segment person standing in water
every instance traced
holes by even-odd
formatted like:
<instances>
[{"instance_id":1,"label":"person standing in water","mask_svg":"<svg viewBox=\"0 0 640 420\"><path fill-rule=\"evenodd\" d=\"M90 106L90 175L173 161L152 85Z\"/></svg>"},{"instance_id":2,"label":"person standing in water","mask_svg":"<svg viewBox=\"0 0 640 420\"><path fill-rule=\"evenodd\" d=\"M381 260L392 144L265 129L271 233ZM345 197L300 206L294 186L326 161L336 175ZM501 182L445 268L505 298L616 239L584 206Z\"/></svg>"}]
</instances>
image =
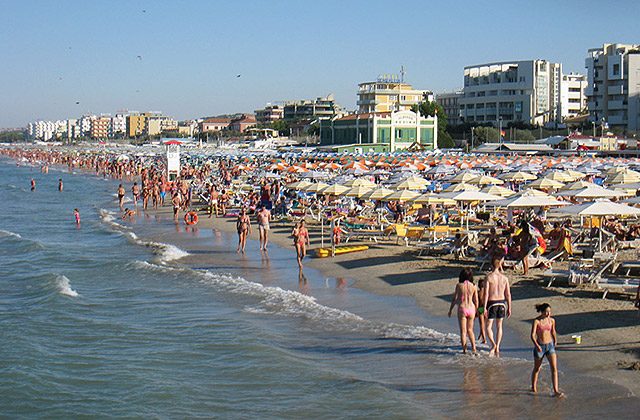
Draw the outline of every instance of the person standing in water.
<instances>
[{"instance_id":1,"label":"person standing in water","mask_svg":"<svg viewBox=\"0 0 640 420\"><path fill-rule=\"evenodd\" d=\"M59 192L62 192L63 190L63 181L60 177L58 184L58 188Z\"/></svg>"},{"instance_id":2,"label":"person standing in water","mask_svg":"<svg viewBox=\"0 0 640 420\"><path fill-rule=\"evenodd\" d=\"M309 234L307 228L306 228L304 219L299 221L297 225L293 228L292 234L294 245L296 249L298 265L301 270L303 266L302 263L303 258L306 256L306 246L310 245Z\"/></svg>"},{"instance_id":3,"label":"person standing in water","mask_svg":"<svg viewBox=\"0 0 640 420\"><path fill-rule=\"evenodd\" d=\"M455 305L458 304L458 318L460 331L462 350L466 355L467 349L467 338L469 339L473 353L477 353L474 332L474 320L478 304L478 296L477 289L473 282L473 275L471 269L467 268L461 271L459 275L459 281L455 288L453 298L447 315L451 317L452 311Z\"/></svg>"},{"instance_id":4,"label":"person standing in water","mask_svg":"<svg viewBox=\"0 0 640 420\"><path fill-rule=\"evenodd\" d=\"M77 226L80 226L81 222L80 213L78 209L76 207L74 210L74 214L75 222Z\"/></svg>"},{"instance_id":5,"label":"person standing in water","mask_svg":"<svg viewBox=\"0 0 640 420\"><path fill-rule=\"evenodd\" d=\"M243 208L238 216L236 223L236 226L239 239L237 250L238 254L240 252L245 253L245 249L247 237L251 232L251 224L249 216L246 214L246 210Z\"/></svg>"},{"instance_id":6,"label":"person standing in water","mask_svg":"<svg viewBox=\"0 0 640 420\"><path fill-rule=\"evenodd\" d=\"M490 351L490 356L499 356L503 332L503 321L505 317L511 317L511 296L508 278L502 272L502 265L504 256L500 254L495 254L492 259L493 270L486 276L486 290L484 298L483 307L488 318L487 327L487 334L492 347ZM494 341L493 324L495 320L496 324L496 337Z\"/></svg>"},{"instance_id":7,"label":"person standing in water","mask_svg":"<svg viewBox=\"0 0 640 420\"><path fill-rule=\"evenodd\" d=\"M551 370L553 391L555 397L562 397L565 395L559 390L558 381L558 374L556 348L557 340L555 320L551 316L551 307L547 302L534 306L539 315L533 322L531 332L531 339L535 346L533 350L534 360L534 366L531 377L531 392L537 393L537 383L539 374L544 357L546 356Z\"/></svg>"},{"instance_id":8,"label":"person standing in water","mask_svg":"<svg viewBox=\"0 0 640 420\"><path fill-rule=\"evenodd\" d=\"M271 219L271 214L269 210L265 206L261 204L260 208L256 215L259 230L260 242L260 249L266 251L268 242L268 236L270 227L269 223Z\"/></svg>"},{"instance_id":9,"label":"person standing in water","mask_svg":"<svg viewBox=\"0 0 640 420\"><path fill-rule=\"evenodd\" d=\"M36 182L34 178L31 178L30 185L31 183L31 191L35 191L36 187Z\"/></svg>"},{"instance_id":10,"label":"person standing in water","mask_svg":"<svg viewBox=\"0 0 640 420\"><path fill-rule=\"evenodd\" d=\"M140 195L140 188L137 183L135 181L132 187L132 194L133 198L134 206L138 206L137 205Z\"/></svg>"},{"instance_id":11,"label":"person standing in water","mask_svg":"<svg viewBox=\"0 0 640 420\"><path fill-rule=\"evenodd\" d=\"M119 206L121 210L123 210L124 200L125 194L126 192L122 184L119 184L119 186L117 192L119 202Z\"/></svg>"}]
</instances>

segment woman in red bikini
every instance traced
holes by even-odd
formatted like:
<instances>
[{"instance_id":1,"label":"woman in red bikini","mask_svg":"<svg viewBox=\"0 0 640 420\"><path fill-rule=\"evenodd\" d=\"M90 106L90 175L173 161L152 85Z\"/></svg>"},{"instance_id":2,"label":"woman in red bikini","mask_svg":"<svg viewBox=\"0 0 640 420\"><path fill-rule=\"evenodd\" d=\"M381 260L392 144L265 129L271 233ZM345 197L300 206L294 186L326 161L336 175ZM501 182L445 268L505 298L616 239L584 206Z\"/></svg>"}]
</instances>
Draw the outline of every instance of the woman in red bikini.
<instances>
[{"instance_id":1,"label":"woman in red bikini","mask_svg":"<svg viewBox=\"0 0 640 420\"><path fill-rule=\"evenodd\" d=\"M461 271L459 277L459 283L456 285L453 297L448 314L450 318L454 307L458 303L458 316L462 348L465 355L467 350L467 337L471 343L473 354L477 353L473 328L476 312L478 305L478 294L477 289L473 282L473 275L471 269L466 268Z\"/></svg>"},{"instance_id":2,"label":"woman in red bikini","mask_svg":"<svg viewBox=\"0 0 640 420\"><path fill-rule=\"evenodd\" d=\"M531 338L535 346L533 351L534 357L534 366L531 377L531 392L537 393L537 382L540 370L545 355L549 363L552 375L552 380L554 395L556 397L562 397L565 395L559 390L558 383L557 356L555 348L557 340L555 325L555 321L551 316L551 309L549 303L544 303L535 306L536 310L540 315L532 323Z\"/></svg>"},{"instance_id":3,"label":"woman in red bikini","mask_svg":"<svg viewBox=\"0 0 640 420\"><path fill-rule=\"evenodd\" d=\"M306 255L306 246L310 245L308 229L305 226L305 221L301 220L294 228L292 232L292 235L297 254L297 259L300 270L303 267L302 262L303 259Z\"/></svg>"}]
</instances>

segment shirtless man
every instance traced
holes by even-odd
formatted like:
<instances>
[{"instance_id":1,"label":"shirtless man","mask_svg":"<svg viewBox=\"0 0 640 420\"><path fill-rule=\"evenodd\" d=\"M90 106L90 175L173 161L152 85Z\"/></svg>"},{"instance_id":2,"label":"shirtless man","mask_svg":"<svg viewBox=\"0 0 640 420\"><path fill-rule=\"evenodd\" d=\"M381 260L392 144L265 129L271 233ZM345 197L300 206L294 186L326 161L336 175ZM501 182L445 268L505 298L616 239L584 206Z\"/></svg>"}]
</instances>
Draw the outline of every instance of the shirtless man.
<instances>
[{"instance_id":1,"label":"shirtless man","mask_svg":"<svg viewBox=\"0 0 640 420\"><path fill-rule=\"evenodd\" d=\"M271 219L271 214L269 210L263 205L261 205L256 215L259 230L260 244L260 250L265 250L266 252L268 241L269 223Z\"/></svg>"},{"instance_id":2,"label":"shirtless man","mask_svg":"<svg viewBox=\"0 0 640 420\"><path fill-rule=\"evenodd\" d=\"M210 190L209 189L210 199L210 207L209 218L211 218L215 212L215 216L217 217L219 216L218 203L219 198L219 194L214 184L212 184Z\"/></svg>"},{"instance_id":3,"label":"shirtless man","mask_svg":"<svg viewBox=\"0 0 640 420\"><path fill-rule=\"evenodd\" d=\"M174 221L178 221L179 212L181 205L181 199L178 193L176 193L178 192L174 193L171 201L172 203L173 209Z\"/></svg>"},{"instance_id":4,"label":"shirtless man","mask_svg":"<svg viewBox=\"0 0 640 420\"><path fill-rule=\"evenodd\" d=\"M485 309L485 313L488 318L487 329L488 337L491 344L490 356L500 356L500 345L502 340L503 330L503 321L505 317L511 317L511 296L508 278L502 272L502 265L504 257L499 254L493 256L492 261L493 270L486 276L486 290L483 305ZM495 320L497 326L496 339L494 340L493 324Z\"/></svg>"}]
</instances>

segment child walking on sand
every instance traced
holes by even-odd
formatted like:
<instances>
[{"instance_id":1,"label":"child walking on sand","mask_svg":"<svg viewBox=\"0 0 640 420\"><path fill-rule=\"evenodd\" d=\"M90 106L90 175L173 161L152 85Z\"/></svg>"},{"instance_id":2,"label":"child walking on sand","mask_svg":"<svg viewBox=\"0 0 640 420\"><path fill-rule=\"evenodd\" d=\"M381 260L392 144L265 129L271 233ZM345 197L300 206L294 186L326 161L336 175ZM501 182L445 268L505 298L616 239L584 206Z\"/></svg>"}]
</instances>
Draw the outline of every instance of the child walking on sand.
<instances>
[{"instance_id":1,"label":"child walking on sand","mask_svg":"<svg viewBox=\"0 0 640 420\"><path fill-rule=\"evenodd\" d=\"M537 393L537 383L539 374L544 357L546 356L549 363L552 375L552 380L554 395L556 397L562 397L565 395L559 390L558 383L557 359L555 347L557 342L555 321L551 316L551 306L547 303L543 303L535 306L536 311L540 314L533 322L531 332L531 338L535 346L533 350L534 358L534 366L531 377L531 391Z\"/></svg>"}]
</instances>

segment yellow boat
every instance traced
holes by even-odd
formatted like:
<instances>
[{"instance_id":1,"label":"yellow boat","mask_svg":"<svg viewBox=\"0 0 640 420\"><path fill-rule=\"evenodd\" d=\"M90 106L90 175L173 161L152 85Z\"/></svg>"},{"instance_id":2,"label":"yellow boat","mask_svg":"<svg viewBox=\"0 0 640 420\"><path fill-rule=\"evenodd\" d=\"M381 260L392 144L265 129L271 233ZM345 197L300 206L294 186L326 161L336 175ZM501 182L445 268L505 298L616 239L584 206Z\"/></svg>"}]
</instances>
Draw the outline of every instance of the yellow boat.
<instances>
[{"instance_id":1,"label":"yellow boat","mask_svg":"<svg viewBox=\"0 0 640 420\"><path fill-rule=\"evenodd\" d=\"M335 248L335 255L337 255L354 252L367 250L370 247L366 245L359 245L357 246L339 246ZM324 258L332 255L332 248L320 248L316 250L316 256L320 258Z\"/></svg>"}]
</instances>

